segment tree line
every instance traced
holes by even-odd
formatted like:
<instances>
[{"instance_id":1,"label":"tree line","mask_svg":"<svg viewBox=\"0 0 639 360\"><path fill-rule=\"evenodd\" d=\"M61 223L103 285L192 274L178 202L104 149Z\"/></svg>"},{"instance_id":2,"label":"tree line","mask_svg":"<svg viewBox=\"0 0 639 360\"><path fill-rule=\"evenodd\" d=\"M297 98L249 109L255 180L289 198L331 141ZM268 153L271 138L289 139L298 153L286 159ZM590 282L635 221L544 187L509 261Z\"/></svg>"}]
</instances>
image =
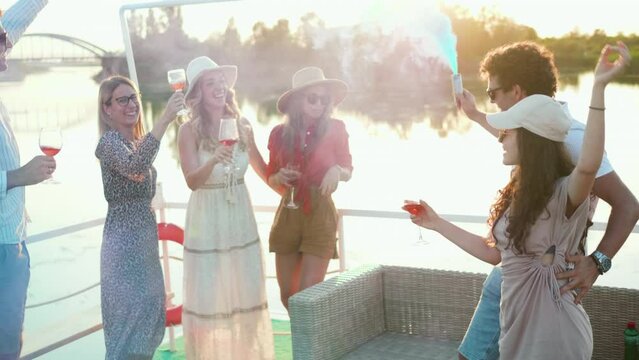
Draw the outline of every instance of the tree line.
<instances>
[{"instance_id":1,"label":"tree line","mask_svg":"<svg viewBox=\"0 0 639 360\"><path fill-rule=\"evenodd\" d=\"M327 76L346 80L350 87L349 97L342 107L363 112L374 121L387 121L402 127L429 118L434 127L444 129L456 118L449 116L454 110L451 99L450 68L440 56L424 56L410 39L398 39L356 26L346 29L328 28L323 20L314 13L308 13L301 17L297 27L293 29L288 19L281 19L271 26L259 21L253 25L249 36L242 40L234 19L230 17L223 32L213 33L205 40L199 40L184 33L181 7L132 11L128 19L134 55L141 91L146 95L168 94L170 90L166 80L166 70L185 66L196 56L207 55L220 64L238 64L240 73L236 87L239 95L261 105L265 118L276 114L275 103L277 96L290 87L291 75L302 66L315 65L323 68ZM635 58L639 58L639 38L635 35L618 34L610 37L602 29L589 34L574 32L559 38L540 38L535 30L494 12L484 11L473 17L465 8L457 7L442 7L442 13L448 17L453 31L456 36L459 71L464 77L464 85L482 97L484 84L478 78L479 62L489 50L511 42L529 40L539 42L553 51L564 82L575 81L568 74L592 70L603 44L619 40L624 41L634 53ZM627 74L638 74L639 62L634 62ZM623 82L638 83L639 77L628 76Z\"/></svg>"},{"instance_id":2,"label":"tree line","mask_svg":"<svg viewBox=\"0 0 639 360\"><path fill-rule=\"evenodd\" d=\"M368 90L379 88L401 88L407 91L438 85L448 80L448 66L438 57L416 59L414 45L408 40L398 41L380 33L371 33L354 26L346 37L344 31L327 29L323 20L313 13L304 14L297 29L292 29L287 19L281 19L271 27L259 21L253 25L252 34L243 41L233 18L230 18L224 32L211 34L207 40L200 41L187 35L182 28L183 22L180 6L133 12L129 18L133 48L141 84L157 88L163 80L167 69L186 65L193 57L205 54L221 64L237 64L242 71L237 88L246 88L256 95L264 95L274 89L287 88L292 73L302 65L313 64L321 66L327 74L347 79L355 89ZM475 17L461 6L442 7L442 12L448 17L457 40L459 68L462 75L472 77L477 74L480 61L489 50L511 42L529 40L539 42L553 51L557 63L562 72L574 72L590 70L594 65L603 44L622 39L629 46L636 59L639 55L639 39L637 35L618 34L611 36L599 29L587 35L576 31L558 38L540 38L533 28L516 23L510 18L485 10ZM639 63L634 61L628 74L638 74ZM638 78L630 76L625 81L637 83Z\"/></svg>"}]
</instances>

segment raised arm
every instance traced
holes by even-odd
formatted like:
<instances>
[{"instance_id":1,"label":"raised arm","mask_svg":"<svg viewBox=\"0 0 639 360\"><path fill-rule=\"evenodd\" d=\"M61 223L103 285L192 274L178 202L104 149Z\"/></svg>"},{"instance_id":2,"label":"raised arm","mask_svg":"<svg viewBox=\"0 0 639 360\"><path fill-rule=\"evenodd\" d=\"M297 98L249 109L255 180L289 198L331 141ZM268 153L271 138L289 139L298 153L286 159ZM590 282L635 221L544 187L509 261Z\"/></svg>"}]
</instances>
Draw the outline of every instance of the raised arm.
<instances>
[{"instance_id":1,"label":"raised arm","mask_svg":"<svg viewBox=\"0 0 639 360\"><path fill-rule=\"evenodd\" d=\"M485 113L477 109L475 97L468 90L464 89L463 93L456 96L456 102L458 109L461 109L468 117L468 118L477 123L481 126L489 133L495 137L498 137L499 131L488 124Z\"/></svg>"},{"instance_id":2,"label":"raised arm","mask_svg":"<svg viewBox=\"0 0 639 360\"><path fill-rule=\"evenodd\" d=\"M147 134L132 148L126 145L126 139L116 130L106 132L100 140L96 149L95 154L103 165L115 170L122 175L127 177L139 175L147 171L155 159L160 146L160 142L169 124L176 118L176 114L182 103L184 95L180 92L176 92L169 99L165 109L160 117L155 123L152 130Z\"/></svg>"},{"instance_id":3,"label":"raised arm","mask_svg":"<svg viewBox=\"0 0 639 360\"><path fill-rule=\"evenodd\" d=\"M630 62L630 54L628 49L622 42L618 42L616 46L606 45L602 50L596 67L589 112L583 141L581 154L575 168L568 178L568 203L566 207L566 215L570 216L574 211L589 195L592 188L597 171L600 165L604 150L605 130L605 107L604 94L606 85L624 70L625 66ZM608 58L615 53L620 56L612 63Z\"/></svg>"},{"instance_id":4,"label":"raised arm","mask_svg":"<svg viewBox=\"0 0 639 360\"><path fill-rule=\"evenodd\" d=\"M178 91L173 93L167 102L165 109L159 119L155 123L151 131L150 132L158 141L162 139L169 125L175 120L177 116L177 112L181 109L184 102L184 94L180 91Z\"/></svg>"},{"instance_id":5,"label":"raised arm","mask_svg":"<svg viewBox=\"0 0 639 360\"><path fill-rule=\"evenodd\" d=\"M154 161L159 149L160 142L153 136L149 133L141 140L137 147L133 149L126 146L124 138L115 131L109 131L101 138L96 150L96 156L104 166L113 169L121 175L129 177L139 175L146 172Z\"/></svg>"},{"instance_id":6,"label":"raised arm","mask_svg":"<svg viewBox=\"0 0 639 360\"><path fill-rule=\"evenodd\" d=\"M9 37L10 41L14 44L16 44L22 35L38 14L47 4L49 0L18 0L8 9L6 11L2 17L2 24Z\"/></svg>"}]
</instances>

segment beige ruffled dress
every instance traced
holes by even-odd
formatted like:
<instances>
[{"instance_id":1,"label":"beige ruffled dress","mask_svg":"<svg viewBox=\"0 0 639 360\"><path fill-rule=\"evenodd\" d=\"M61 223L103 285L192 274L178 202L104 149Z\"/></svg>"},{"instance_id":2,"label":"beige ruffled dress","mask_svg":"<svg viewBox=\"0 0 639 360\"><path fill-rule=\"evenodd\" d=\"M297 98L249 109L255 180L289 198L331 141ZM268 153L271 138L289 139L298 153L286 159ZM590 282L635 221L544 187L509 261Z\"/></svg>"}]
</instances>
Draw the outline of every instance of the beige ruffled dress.
<instances>
[{"instance_id":1,"label":"beige ruffled dress","mask_svg":"<svg viewBox=\"0 0 639 360\"><path fill-rule=\"evenodd\" d=\"M567 178L561 178L558 182L546 209L531 228L529 236L526 240L527 254L519 255L511 248L507 248L508 240L505 235L507 224L507 216L502 217L496 224L494 231L497 247L501 251L503 275L501 306L501 334L499 342L501 359L591 359L593 344L592 331L588 316L581 305L574 304L575 293L569 292L560 297L559 288L566 283L555 278L555 274L564 270L566 266L565 255L577 253L578 245L586 225L589 207L589 200L584 201L568 219L564 214L567 201ZM556 248L554 258L551 265L544 265L541 261L542 256L553 244Z\"/></svg>"}]
</instances>

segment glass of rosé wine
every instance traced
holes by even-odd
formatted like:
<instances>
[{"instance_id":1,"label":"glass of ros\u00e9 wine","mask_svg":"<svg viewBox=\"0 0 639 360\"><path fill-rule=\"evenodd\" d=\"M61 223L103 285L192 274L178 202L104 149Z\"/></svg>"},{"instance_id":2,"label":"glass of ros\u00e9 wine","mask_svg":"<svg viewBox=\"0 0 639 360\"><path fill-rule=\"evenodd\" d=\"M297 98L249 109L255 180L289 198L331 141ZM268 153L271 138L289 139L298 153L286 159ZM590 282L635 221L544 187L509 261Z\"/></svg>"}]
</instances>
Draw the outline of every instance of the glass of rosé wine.
<instances>
[{"instance_id":1,"label":"glass of ros\u00e9 wine","mask_svg":"<svg viewBox=\"0 0 639 360\"><path fill-rule=\"evenodd\" d=\"M239 138L239 134L237 126L236 118L223 118L220 120L218 141L225 146L232 146L237 142ZM231 166L233 163L229 164L225 164L224 168L226 174L229 174L231 170Z\"/></svg>"},{"instance_id":2,"label":"glass of ros\u00e9 wine","mask_svg":"<svg viewBox=\"0 0 639 360\"><path fill-rule=\"evenodd\" d=\"M423 206L417 202L411 201L405 201L404 206L403 204L402 209L412 215L416 216L420 214L425 210ZM419 236L417 241L414 245L425 245L429 244L429 241L425 240L422 235L421 228L420 226L416 226L418 227Z\"/></svg>"},{"instance_id":3,"label":"glass of ros\u00e9 wine","mask_svg":"<svg viewBox=\"0 0 639 360\"><path fill-rule=\"evenodd\" d=\"M289 200L285 206L290 209L298 209L299 205L295 202L295 198L296 188L298 184L298 180L297 178L291 182L290 185L290 195ZM286 165L286 169L299 172L301 167L300 168L300 164L293 162L291 162Z\"/></svg>"},{"instance_id":4,"label":"glass of ros\u00e9 wine","mask_svg":"<svg viewBox=\"0 0 639 360\"><path fill-rule=\"evenodd\" d=\"M184 69L175 69L167 71L168 82L171 87L175 92L179 91L183 91L186 86L186 74ZM178 121L180 124L184 122L187 114L187 109L183 108L177 112Z\"/></svg>"},{"instance_id":5,"label":"glass of ros\u00e9 wine","mask_svg":"<svg viewBox=\"0 0 639 360\"><path fill-rule=\"evenodd\" d=\"M55 126L53 127L45 127L41 128L39 136L39 146L42 152L47 156L53 157L59 153L62 147L62 138L61 129ZM60 183L51 176L51 177L43 182L45 184L58 184Z\"/></svg>"}]
</instances>

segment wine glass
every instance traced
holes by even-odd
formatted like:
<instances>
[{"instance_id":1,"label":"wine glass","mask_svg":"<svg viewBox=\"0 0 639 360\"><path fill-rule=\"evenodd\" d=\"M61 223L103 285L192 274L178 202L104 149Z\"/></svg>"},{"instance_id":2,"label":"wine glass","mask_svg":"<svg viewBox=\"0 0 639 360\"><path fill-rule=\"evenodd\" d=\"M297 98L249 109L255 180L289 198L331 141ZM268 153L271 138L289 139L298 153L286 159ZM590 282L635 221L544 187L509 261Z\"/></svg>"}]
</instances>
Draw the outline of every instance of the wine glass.
<instances>
[{"instance_id":1,"label":"wine glass","mask_svg":"<svg viewBox=\"0 0 639 360\"><path fill-rule=\"evenodd\" d=\"M290 209L298 209L299 205L296 203L294 199L296 190L297 182L297 177L296 179L291 181L290 184L291 185L290 190L290 195L288 203L285 206ZM299 173L300 168L299 164L291 162L286 165L286 169L293 171L298 171Z\"/></svg>"},{"instance_id":2,"label":"wine glass","mask_svg":"<svg viewBox=\"0 0 639 360\"><path fill-rule=\"evenodd\" d=\"M220 121L219 133L218 138L219 142L226 146L232 146L239 140L239 136L236 119L232 118L222 118ZM224 169L226 174L229 174L231 169L231 165L233 162L230 164L225 164Z\"/></svg>"},{"instance_id":3,"label":"wine glass","mask_svg":"<svg viewBox=\"0 0 639 360\"><path fill-rule=\"evenodd\" d=\"M405 203L402 207L402 209L413 215L417 215L423 211L424 211L424 209L421 204L415 202L409 201L411 202L405 202ZM419 225L417 225L419 233L418 241L414 244L416 245L426 245L430 243L430 242L424 239L422 235L421 228Z\"/></svg>"},{"instance_id":4,"label":"wine glass","mask_svg":"<svg viewBox=\"0 0 639 360\"><path fill-rule=\"evenodd\" d=\"M52 157L59 153L62 147L62 138L61 129L56 126L52 127L45 127L41 128L39 136L39 146L41 150L46 156L50 156ZM58 184L60 183L51 176L50 178L41 183L45 184Z\"/></svg>"},{"instance_id":5,"label":"wine glass","mask_svg":"<svg viewBox=\"0 0 639 360\"><path fill-rule=\"evenodd\" d=\"M173 90L175 92L179 91L183 91L186 85L186 75L184 69L175 69L167 71L168 82ZM178 111L177 115L179 123L183 123L187 114L187 109L183 108Z\"/></svg>"}]
</instances>

